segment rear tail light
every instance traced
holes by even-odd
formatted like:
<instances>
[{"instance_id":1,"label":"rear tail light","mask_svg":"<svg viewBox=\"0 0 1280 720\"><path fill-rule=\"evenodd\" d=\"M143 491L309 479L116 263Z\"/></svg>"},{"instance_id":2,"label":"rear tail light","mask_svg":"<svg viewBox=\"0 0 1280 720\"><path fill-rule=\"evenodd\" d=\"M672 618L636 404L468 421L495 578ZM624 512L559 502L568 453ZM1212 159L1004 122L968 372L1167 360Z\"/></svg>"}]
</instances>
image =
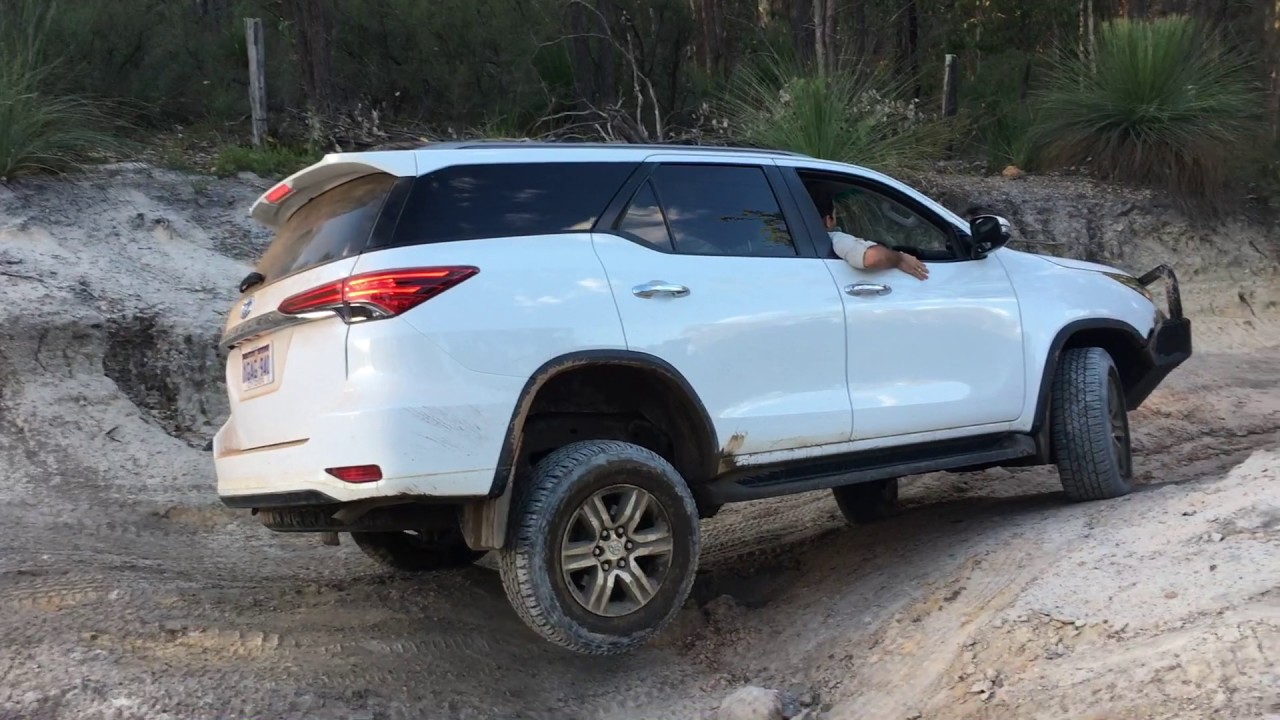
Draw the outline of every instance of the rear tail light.
<instances>
[{"instance_id":1,"label":"rear tail light","mask_svg":"<svg viewBox=\"0 0 1280 720\"><path fill-rule=\"evenodd\" d=\"M325 472L345 482L352 483L379 482L383 476L379 465L362 465L360 466L349 466L325 469Z\"/></svg>"},{"instance_id":2,"label":"rear tail light","mask_svg":"<svg viewBox=\"0 0 1280 720\"><path fill-rule=\"evenodd\" d=\"M349 322L395 317L446 291L478 273L478 268L467 266L449 266L378 271L356 275L340 281L317 287L289 297L280 304L278 311L283 314L294 315L327 311L335 312Z\"/></svg>"}]
</instances>

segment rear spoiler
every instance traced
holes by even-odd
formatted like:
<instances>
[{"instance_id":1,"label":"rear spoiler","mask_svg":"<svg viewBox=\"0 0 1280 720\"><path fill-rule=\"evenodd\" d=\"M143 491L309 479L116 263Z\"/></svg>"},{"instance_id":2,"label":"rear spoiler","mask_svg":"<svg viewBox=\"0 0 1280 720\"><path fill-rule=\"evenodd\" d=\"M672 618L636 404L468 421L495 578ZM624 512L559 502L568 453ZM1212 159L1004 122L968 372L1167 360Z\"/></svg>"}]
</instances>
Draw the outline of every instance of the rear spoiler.
<instances>
[{"instance_id":1,"label":"rear spoiler","mask_svg":"<svg viewBox=\"0 0 1280 720\"><path fill-rule=\"evenodd\" d=\"M363 176L381 172L400 177L413 177L418 174L416 153L400 150L329 154L316 163L294 173L275 185L256 200L248 213L254 220L274 231L308 201L320 194L336 186Z\"/></svg>"}]
</instances>

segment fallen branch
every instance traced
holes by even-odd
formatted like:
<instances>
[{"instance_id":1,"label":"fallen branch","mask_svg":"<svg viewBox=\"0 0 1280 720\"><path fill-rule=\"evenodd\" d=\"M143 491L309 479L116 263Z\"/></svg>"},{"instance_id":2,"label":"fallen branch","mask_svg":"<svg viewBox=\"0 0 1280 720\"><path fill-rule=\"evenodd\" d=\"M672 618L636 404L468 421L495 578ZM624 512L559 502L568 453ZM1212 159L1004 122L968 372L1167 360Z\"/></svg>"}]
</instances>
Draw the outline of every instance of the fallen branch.
<instances>
[{"instance_id":1,"label":"fallen branch","mask_svg":"<svg viewBox=\"0 0 1280 720\"><path fill-rule=\"evenodd\" d=\"M38 277L4 270L0 270L0 275L21 279L30 280L44 284L48 284L46 280Z\"/></svg>"}]
</instances>

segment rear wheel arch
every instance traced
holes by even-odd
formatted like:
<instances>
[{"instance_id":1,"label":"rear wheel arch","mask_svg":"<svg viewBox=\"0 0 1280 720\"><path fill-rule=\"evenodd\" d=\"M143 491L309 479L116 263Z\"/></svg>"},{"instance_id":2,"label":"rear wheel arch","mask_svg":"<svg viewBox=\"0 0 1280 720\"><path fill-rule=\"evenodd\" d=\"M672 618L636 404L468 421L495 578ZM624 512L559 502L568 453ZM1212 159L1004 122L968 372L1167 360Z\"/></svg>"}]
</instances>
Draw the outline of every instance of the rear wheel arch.
<instances>
[{"instance_id":1,"label":"rear wheel arch","mask_svg":"<svg viewBox=\"0 0 1280 720\"><path fill-rule=\"evenodd\" d=\"M500 548L505 542L513 485L520 469L564 445L581 440L621 440L647 447L670 461L692 489L712 479L718 470L719 450L717 434L704 405L684 376L663 359L644 353L622 350L596 350L565 354L543 364L526 383L518 398L503 444L487 502L464 513L463 529L472 548ZM581 429L575 434L575 420L581 420Z\"/></svg>"},{"instance_id":2,"label":"rear wheel arch","mask_svg":"<svg viewBox=\"0 0 1280 720\"><path fill-rule=\"evenodd\" d=\"M595 416L612 424L625 423L627 413L634 413L671 439L671 448L649 447L670 461L691 486L705 482L716 475L718 452L716 429L700 399L683 375L660 357L627 350L593 350L562 355L540 366L525 384L508 427L488 497L502 496L522 462L535 461L555 448L530 446L530 441L538 442L540 438L531 436L549 421L571 423L574 414L589 422ZM565 439L626 439L619 437L583 437ZM544 431L544 442L557 442ZM639 442L647 446L656 442Z\"/></svg>"}]
</instances>

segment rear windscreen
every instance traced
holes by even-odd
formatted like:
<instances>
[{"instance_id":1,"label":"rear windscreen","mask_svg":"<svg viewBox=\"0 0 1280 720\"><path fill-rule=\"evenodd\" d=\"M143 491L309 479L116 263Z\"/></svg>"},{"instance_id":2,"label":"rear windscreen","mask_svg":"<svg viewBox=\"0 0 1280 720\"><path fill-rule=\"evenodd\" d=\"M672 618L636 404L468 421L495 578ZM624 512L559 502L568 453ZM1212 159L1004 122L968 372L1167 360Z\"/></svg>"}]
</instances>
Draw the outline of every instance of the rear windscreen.
<instances>
[{"instance_id":1,"label":"rear windscreen","mask_svg":"<svg viewBox=\"0 0 1280 720\"><path fill-rule=\"evenodd\" d=\"M589 231L619 188L636 167L635 163L601 162L553 162L545 163L478 164L448 167L418 178L409 194L390 245L400 246L485 238L499 238Z\"/></svg>"},{"instance_id":2,"label":"rear windscreen","mask_svg":"<svg viewBox=\"0 0 1280 720\"><path fill-rule=\"evenodd\" d=\"M396 181L395 176L377 172L349 181L324 192L307 202L284 223L259 263L258 269L267 283L333 261L360 254L364 249L386 198Z\"/></svg>"}]
</instances>

